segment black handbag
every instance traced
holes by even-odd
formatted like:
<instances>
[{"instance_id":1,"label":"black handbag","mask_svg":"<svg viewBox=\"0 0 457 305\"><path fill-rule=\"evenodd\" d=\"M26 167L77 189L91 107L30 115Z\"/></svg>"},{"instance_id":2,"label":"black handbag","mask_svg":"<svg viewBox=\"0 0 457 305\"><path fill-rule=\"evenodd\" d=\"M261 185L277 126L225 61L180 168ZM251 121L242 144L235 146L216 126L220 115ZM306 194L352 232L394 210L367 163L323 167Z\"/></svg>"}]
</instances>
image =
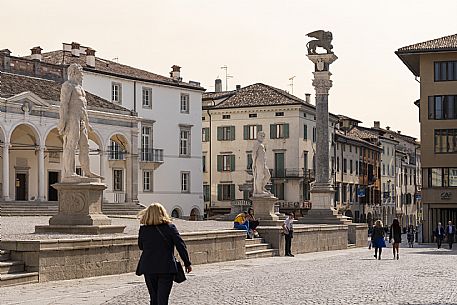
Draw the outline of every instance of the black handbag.
<instances>
[{"instance_id":1,"label":"black handbag","mask_svg":"<svg viewBox=\"0 0 457 305\"><path fill-rule=\"evenodd\" d=\"M174 282L179 283L181 283L185 281L186 280L186 276L184 270L184 269L180 261L175 258L175 262L177 270L177 272L174 276ZM162 232L158 227L159 226L155 226L155 227L159 232L167 244L171 244Z\"/></svg>"}]
</instances>

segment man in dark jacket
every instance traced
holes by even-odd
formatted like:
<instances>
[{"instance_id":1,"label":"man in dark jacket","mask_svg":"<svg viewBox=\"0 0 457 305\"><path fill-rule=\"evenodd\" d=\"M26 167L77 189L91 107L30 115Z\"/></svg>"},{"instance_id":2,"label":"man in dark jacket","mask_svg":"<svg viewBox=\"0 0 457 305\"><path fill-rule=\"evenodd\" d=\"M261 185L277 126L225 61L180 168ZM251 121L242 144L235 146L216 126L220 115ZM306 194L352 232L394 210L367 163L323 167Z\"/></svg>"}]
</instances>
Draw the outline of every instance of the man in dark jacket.
<instances>
[{"instance_id":1,"label":"man in dark jacket","mask_svg":"<svg viewBox=\"0 0 457 305\"><path fill-rule=\"evenodd\" d=\"M434 233L436 240L438 249L442 248L441 247L441 245L445 235L445 231L441 224L441 222L439 222L436 229L435 228Z\"/></svg>"},{"instance_id":2,"label":"man in dark jacket","mask_svg":"<svg viewBox=\"0 0 457 305\"><path fill-rule=\"evenodd\" d=\"M446 228L445 232L449 246L449 249L452 249L452 245L454 241L455 231L455 227L456 226L452 225L452 221L448 221L448 225Z\"/></svg>"}]
</instances>

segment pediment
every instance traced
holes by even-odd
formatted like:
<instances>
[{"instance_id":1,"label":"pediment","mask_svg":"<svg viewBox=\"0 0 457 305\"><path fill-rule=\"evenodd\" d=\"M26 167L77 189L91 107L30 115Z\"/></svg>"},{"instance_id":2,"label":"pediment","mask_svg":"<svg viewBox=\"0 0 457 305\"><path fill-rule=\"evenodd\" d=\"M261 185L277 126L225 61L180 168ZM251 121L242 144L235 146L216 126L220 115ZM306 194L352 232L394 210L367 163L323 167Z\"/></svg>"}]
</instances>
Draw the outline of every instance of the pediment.
<instances>
[{"instance_id":1,"label":"pediment","mask_svg":"<svg viewBox=\"0 0 457 305\"><path fill-rule=\"evenodd\" d=\"M43 107L50 107L51 105L37 95L32 92L28 91L27 91L15 95L6 99L7 102L10 102L23 105L29 104L28 105L31 110L34 106Z\"/></svg>"}]
</instances>

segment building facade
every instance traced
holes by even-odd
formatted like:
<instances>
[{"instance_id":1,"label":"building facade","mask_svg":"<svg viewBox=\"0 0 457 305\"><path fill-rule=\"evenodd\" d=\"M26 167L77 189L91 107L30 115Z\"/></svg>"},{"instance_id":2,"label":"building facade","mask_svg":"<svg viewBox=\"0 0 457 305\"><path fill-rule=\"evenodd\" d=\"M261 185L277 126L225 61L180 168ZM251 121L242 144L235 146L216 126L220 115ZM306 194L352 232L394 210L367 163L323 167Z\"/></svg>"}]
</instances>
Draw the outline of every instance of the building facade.
<instances>
[{"instance_id":1,"label":"building facade","mask_svg":"<svg viewBox=\"0 0 457 305\"><path fill-rule=\"evenodd\" d=\"M414 103L419 106L419 117L421 132L421 145L420 150L422 169L422 189L421 196L423 207L423 238L427 243L433 240L433 231L439 221L445 224L449 220L457 222L457 74L457 34L452 35L415 44L398 49L396 53L416 78L420 77L420 99Z\"/></svg>"}]
</instances>

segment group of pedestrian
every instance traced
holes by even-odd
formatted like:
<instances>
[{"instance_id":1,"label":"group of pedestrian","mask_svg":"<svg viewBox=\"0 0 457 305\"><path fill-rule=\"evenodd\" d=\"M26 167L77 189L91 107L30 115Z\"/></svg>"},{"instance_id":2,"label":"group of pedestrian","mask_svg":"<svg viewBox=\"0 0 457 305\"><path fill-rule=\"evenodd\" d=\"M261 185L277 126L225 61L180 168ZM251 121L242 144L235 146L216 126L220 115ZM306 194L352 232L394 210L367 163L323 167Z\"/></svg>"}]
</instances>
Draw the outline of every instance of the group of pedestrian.
<instances>
[{"instance_id":1,"label":"group of pedestrian","mask_svg":"<svg viewBox=\"0 0 457 305\"><path fill-rule=\"evenodd\" d=\"M433 232L437 244L437 248L440 249L442 244L443 240L446 240L449 246L449 249L452 249L452 246L454 242L456 231L455 227L452 223L452 221L448 221L448 225L445 229L439 221L438 224L436 228Z\"/></svg>"},{"instance_id":2,"label":"group of pedestrian","mask_svg":"<svg viewBox=\"0 0 457 305\"><path fill-rule=\"evenodd\" d=\"M234 229L242 230L246 232L247 236L246 237L251 239L255 237L259 237L259 235L256 229L259 224L259 220L255 218L254 214L254 210L253 208L249 208L248 210L238 214L235 218L234 221Z\"/></svg>"},{"instance_id":3,"label":"group of pedestrian","mask_svg":"<svg viewBox=\"0 0 457 305\"><path fill-rule=\"evenodd\" d=\"M385 238L386 232L384 228L383 224L381 220L377 220L374 227L371 231L371 242L369 248L373 247L375 251L374 254L375 259L381 260L382 253L382 249L386 247ZM394 219L389 231L389 242L392 243L393 241L393 258L399 260L399 246L401 242L401 235L402 231L398 219Z\"/></svg>"}]
</instances>

